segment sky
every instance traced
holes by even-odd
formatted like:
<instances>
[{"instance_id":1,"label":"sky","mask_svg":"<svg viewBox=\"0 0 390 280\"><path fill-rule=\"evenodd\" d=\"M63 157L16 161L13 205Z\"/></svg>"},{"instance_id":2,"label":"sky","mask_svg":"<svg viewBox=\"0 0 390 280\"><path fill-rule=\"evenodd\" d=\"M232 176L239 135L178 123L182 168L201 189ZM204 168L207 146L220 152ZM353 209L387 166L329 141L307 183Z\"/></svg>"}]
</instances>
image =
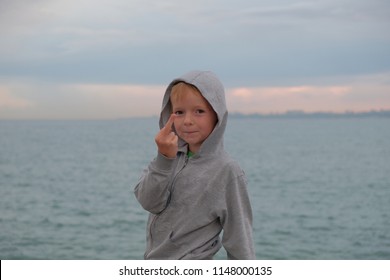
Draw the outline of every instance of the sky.
<instances>
[{"instance_id":1,"label":"sky","mask_svg":"<svg viewBox=\"0 0 390 280\"><path fill-rule=\"evenodd\" d=\"M0 0L0 119L112 119L158 115L165 89L171 80L191 70L210 70L216 73L224 84L229 112L254 113L281 113L293 110L309 112L333 112L383 110L390 110L390 0L201 0L193 1L171 0L158 1L134 0Z\"/></svg>"}]
</instances>

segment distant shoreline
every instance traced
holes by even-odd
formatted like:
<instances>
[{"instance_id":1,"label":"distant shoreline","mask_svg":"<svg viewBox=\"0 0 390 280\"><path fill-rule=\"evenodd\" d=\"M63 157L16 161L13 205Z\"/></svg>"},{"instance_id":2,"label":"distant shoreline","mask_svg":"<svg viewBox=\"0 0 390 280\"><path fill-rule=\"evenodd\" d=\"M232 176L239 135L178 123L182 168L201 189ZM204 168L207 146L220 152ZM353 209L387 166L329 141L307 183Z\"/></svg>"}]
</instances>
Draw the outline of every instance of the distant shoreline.
<instances>
[{"instance_id":1,"label":"distant shoreline","mask_svg":"<svg viewBox=\"0 0 390 280\"><path fill-rule=\"evenodd\" d=\"M353 118L370 118L375 117L386 118L390 118L390 110L379 110L381 111L374 110L366 112L348 112L350 111L340 113L328 112L307 112L296 110L298 111L288 111L284 113L273 113L263 114L259 113L247 114L233 112L229 114L229 117L234 118L245 118L268 119L289 119L293 118L298 119L304 119L308 118L313 119L322 119Z\"/></svg>"}]
</instances>

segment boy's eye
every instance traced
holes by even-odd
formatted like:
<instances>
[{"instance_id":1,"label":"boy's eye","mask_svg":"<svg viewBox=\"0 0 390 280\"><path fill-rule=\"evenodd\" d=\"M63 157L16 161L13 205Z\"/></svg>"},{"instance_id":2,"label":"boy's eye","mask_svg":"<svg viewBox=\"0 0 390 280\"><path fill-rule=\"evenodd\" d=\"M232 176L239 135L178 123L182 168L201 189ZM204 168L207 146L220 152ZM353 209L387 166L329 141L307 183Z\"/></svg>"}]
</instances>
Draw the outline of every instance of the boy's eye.
<instances>
[{"instance_id":1,"label":"boy's eye","mask_svg":"<svg viewBox=\"0 0 390 280\"><path fill-rule=\"evenodd\" d=\"M196 110L196 113L200 114L205 113L205 110L201 109L197 109L199 110Z\"/></svg>"},{"instance_id":2,"label":"boy's eye","mask_svg":"<svg viewBox=\"0 0 390 280\"><path fill-rule=\"evenodd\" d=\"M177 115L182 115L184 113L181 111L175 111L174 113Z\"/></svg>"}]
</instances>

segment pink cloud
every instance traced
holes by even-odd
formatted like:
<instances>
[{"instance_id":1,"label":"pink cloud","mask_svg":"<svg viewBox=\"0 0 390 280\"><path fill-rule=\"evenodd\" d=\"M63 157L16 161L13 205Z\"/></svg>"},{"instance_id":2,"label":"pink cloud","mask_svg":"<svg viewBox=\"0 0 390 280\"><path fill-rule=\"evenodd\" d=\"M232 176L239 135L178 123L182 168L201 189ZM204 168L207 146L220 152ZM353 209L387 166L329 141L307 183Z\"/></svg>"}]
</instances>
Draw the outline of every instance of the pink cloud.
<instances>
[{"instance_id":1,"label":"pink cloud","mask_svg":"<svg viewBox=\"0 0 390 280\"><path fill-rule=\"evenodd\" d=\"M307 86L307 85L288 87L244 87L227 89L227 101L231 111L235 111L249 113L268 113L285 112L291 110L300 110L308 112L321 111L343 112L348 110L357 111L362 111L386 109L390 109L390 85L364 84L352 84L346 85L318 86Z\"/></svg>"},{"instance_id":2,"label":"pink cloud","mask_svg":"<svg viewBox=\"0 0 390 280\"><path fill-rule=\"evenodd\" d=\"M3 87L0 87L0 108L7 109L21 109L25 108L30 107L33 105L29 100L18 97L12 95L8 89Z\"/></svg>"}]
</instances>

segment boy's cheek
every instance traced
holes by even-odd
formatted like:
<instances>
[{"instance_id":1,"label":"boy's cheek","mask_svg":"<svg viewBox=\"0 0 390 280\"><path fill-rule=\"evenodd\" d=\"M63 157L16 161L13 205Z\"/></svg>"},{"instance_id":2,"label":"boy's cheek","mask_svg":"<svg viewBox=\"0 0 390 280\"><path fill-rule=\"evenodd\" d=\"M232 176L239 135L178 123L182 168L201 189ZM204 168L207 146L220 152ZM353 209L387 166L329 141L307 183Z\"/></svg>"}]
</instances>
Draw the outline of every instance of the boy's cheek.
<instances>
[{"instance_id":1,"label":"boy's cheek","mask_svg":"<svg viewBox=\"0 0 390 280\"><path fill-rule=\"evenodd\" d=\"M178 122L177 124L176 120L173 124L173 129L177 134L180 133L180 126Z\"/></svg>"},{"instance_id":2,"label":"boy's cheek","mask_svg":"<svg viewBox=\"0 0 390 280\"><path fill-rule=\"evenodd\" d=\"M180 123L178 119L177 120L177 116L176 119L175 119L173 124L174 126L174 128L180 128Z\"/></svg>"}]
</instances>

